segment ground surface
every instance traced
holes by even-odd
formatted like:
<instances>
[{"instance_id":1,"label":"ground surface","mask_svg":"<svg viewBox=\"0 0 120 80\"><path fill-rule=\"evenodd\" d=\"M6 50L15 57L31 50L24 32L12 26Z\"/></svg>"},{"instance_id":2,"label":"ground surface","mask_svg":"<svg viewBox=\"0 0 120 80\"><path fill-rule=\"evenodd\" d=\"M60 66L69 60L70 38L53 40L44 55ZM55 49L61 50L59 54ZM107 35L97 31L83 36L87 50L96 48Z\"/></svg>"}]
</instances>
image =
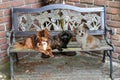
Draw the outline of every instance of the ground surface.
<instances>
[{"instance_id":1,"label":"ground surface","mask_svg":"<svg viewBox=\"0 0 120 80\"><path fill-rule=\"evenodd\" d=\"M102 59L101 54L97 55L95 55L95 53L86 54L82 52L77 52L77 55L75 56L68 56L58 55L53 58L43 59L42 60L40 54L30 55L26 57L24 58L26 59L21 59L18 65L15 65L15 80L112 80L109 77L109 59L106 60L106 63L102 63L101 61ZM119 61L114 61L113 64L114 69L113 72L113 76L114 80L120 80L120 65Z\"/></svg>"}]
</instances>

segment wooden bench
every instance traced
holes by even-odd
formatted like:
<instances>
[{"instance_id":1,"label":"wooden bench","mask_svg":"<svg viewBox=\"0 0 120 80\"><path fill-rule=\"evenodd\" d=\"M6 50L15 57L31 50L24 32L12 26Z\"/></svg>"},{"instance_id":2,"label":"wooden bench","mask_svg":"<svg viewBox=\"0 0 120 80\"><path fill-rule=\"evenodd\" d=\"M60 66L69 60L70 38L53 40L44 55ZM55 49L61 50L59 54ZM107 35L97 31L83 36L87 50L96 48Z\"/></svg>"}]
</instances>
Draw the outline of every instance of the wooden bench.
<instances>
[{"instance_id":1,"label":"wooden bench","mask_svg":"<svg viewBox=\"0 0 120 80\"><path fill-rule=\"evenodd\" d=\"M72 32L74 35L74 27L79 25L81 24L83 19L87 22L84 23L88 26L88 32L90 35L97 36L103 36L103 43L101 42L102 45L98 48L92 49L81 49L77 41L70 41L68 45L67 44L68 48L63 49L63 52L72 51L103 51L103 62L105 62L105 57L106 55L109 56L110 60L110 76L112 80L112 54L114 50L114 47L112 43L112 39L111 37L114 33L112 29L108 28L106 22L106 7L102 7L86 8L82 8L74 6L63 4L54 4L46 6L39 8L12 8L12 30L8 33L9 45L8 49L7 51L10 57L10 62L11 80L15 79L14 78L14 55L16 55L21 52L29 52L34 53L38 51L32 50L16 50L13 46L13 45L17 40L15 38L28 36L32 34L36 34L36 32L45 28L47 28L50 32L52 35L64 30L68 30ZM56 49L54 49L53 52L60 52Z\"/></svg>"}]
</instances>

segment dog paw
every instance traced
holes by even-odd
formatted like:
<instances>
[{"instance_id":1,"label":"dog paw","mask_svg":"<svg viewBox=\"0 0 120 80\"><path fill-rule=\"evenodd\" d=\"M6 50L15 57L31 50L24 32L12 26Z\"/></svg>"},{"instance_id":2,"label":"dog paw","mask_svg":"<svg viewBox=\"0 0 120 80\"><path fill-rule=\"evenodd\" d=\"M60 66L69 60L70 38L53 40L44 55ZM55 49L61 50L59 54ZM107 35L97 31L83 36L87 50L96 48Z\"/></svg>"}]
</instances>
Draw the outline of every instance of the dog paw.
<instances>
[{"instance_id":1,"label":"dog paw","mask_svg":"<svg viewBox=\"0 0 120 80\"><path fill-rule=\"evenodd\" d=\"M58 48L58 50L62 52L64 50L62 48Z\"/></svg>"},{"instance_id":2,"label":"dog paw","mask_svg":"<svg viewBox=\"0 0 120 80\"><path fill-rule=\"evenodd\" d=\"M77 53L73 51L74 52L61 52L62 55L69 56L75 56Z\"/></svg>"},{"instance_id":3,"label":"dog paw","mask_svg":"<svg viewBox=\"0 0 120 80\"><path fill-rule=\"evenodd\" d=\"M41 58L50 58L50 56L48 55L43 54L42 53Z\"/></svg>"},{"instance_id":4,"label":"dog paw","mask_svg":"<svg viewBox=\"0 0 120 80\"><path fill-rule=\"evenodd\" d=\"M50 57L54 57L54 55L50 55Z\"/></svg>"}]
</instances>

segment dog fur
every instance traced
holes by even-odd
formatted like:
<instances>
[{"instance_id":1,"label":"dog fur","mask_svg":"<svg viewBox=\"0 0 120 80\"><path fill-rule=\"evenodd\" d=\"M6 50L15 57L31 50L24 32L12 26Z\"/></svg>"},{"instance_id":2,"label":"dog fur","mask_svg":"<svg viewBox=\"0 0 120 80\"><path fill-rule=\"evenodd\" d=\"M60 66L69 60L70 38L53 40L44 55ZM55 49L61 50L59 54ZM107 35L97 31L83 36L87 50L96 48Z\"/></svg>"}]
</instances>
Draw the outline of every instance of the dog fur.
<instances>
[{"instance_id":1,"label":"dog fur","mask_svg":"<svg viewBox=\"0 0 120 80\"><path fill-rule=\"evenodd\" d=\"M72 34L68 31L63 31L59 33L51 36L50 41L50 45L52 49L58 49L60 51L64 50L63 49L63 48L67 48L67 45L72 37ZM43 53L41 57L44 58L48 58L50 57L44 54Z\"/></svg>"},{"instance_id":2,"label":"dog fur","mask_svg":"<svg viewBox=\"0 0 120 80\"><path fill-rule=\"evenodd\" d=\"M100 46L100 40L96 37L88 34L87 30L84 23L82 23L79 27L75 28L74 27L74 31L76 35L76 41L80 44L82 49L93 49Z\"/></svg>"},{"instance_id":3,"label":"dog fur","mask_svg":"<svg viewBox=\"0 0 120 80\"><path fill-rule=\"evenodd\" d=\"M50 45L50 40L49 42L50 38L50 35L47 29L43 29L45 30L38 31L37 35L31 35L26 38L21 42L16 42L14 46L16 50L17 48L18 50L27 49L31 49L36 50L46 55L50 55L48 56L53 57L55 56L52 54L52 49ZM44 45L42 43L43 41L46 42L47 45L44 47ZM46 50L45 48L46 46Z\"/></svg>"},{"instance_id":4,"label":"dog fur","mask_svg":"<svg viewBox=\"0 0 120 80\"><path fill-rule=\"evenodd\" d=\"M16 42L14 45L14 46L17 50L28 49L35 49L36 43L36 35L32 35L27 37L22 41Z\"/></svg>"},{"instance_id":5,"label":"dog fur","mask_svg":"<svg viewBox=\"0 0 120 80\"><path fill-rule=\"evenodd\" d=\"M59 49L57 50L62 51L62 48L67 48L67 45L72 37L72 33L71 32L66 30L67 31L63 31L59 33L56 35L52 36L51 41L51 45L52 49Z\"/></svg>"},{"instance_id":6,"label":"dog fur","mask_svg":"<svg viewBox=\"0 0 120 80\"><path fill-rule=\"evenodd\" d=\"M49 42L47 38L45 37L41 37L40 39L39 37L39 42L37 44L37 49L35 50L39 50L37 51L44 53L45 55L49 55L50 57L54 57L54 55L52 53L52 49L49 43L47 42Z\"/></svg>"},{"instance_id":7,"label":"dog fur","mask_svg":"<svg viewBox=\"0 0 120 80\"><path fill-rule=\"evenodd\" d=\"M50 45L50 40L51 36L47 28L45 28L45 29L38 32L37 35L37 39L38 45L37 46L37 50L45 54L45 55L49 55L50 57L54 57L54 55L52 53L52 49Z\"/></svg>"},{"instance_id":8,"label":"dog fur","mask_svg":"<svg viewBox=\"0 0 120 80\"><path fill-rule=\"evenodd\" d=\"M48 56L53 57L55 56L52 54L52 49L59 49L57 50L62 51L62 48L67 48L67 45L72 37L72 33L71 35L70 31L63 31L53 36L52 37L47 29L43 29L45 30L38 31L37 35L33 35L29 36L22 41L24 42L16 42L14 46L15 48L20 50L21 48L21 50L24 49L31 49L36 50L46 55L50 55ZM46 45L47 44L45 49L45 47L44 43L43 45L42 43L43 41Z\"/></svg>"}]
</instances>

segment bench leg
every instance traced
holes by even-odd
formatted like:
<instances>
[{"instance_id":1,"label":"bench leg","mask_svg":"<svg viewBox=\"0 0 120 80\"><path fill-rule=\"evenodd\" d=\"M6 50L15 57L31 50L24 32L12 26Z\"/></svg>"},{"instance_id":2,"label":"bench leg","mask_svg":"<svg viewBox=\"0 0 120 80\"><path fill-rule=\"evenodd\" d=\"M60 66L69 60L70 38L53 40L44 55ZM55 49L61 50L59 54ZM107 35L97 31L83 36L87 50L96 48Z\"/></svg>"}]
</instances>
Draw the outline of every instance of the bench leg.
<instances>
[{"instance_id":1,"label":"bench leg","mask_svg":"<svg viewBox=\"0 0 120 80\"><path fill-rule=\"evenodd\" d=\"M19 61L18 54L17 53L13 53L16 59L16 65Z\"/></svg>"},{"instance_id":2,"label":"bench leg","mask_svg":"<svg viewBox=\"0 0 120 80\"><path fill-rule=\"evenodd\" d=\"M112 75L113 71L112 58L112 51L110 49L110 56L109 54L110 62L110 76L111 80L113 80L113 79Z\"/></svg>"},{"instance_id":3,"label":"bench leg","mask_svg":"<svg viewBox=\"0 0 120 80\"><path fill-rule=\"evenodd\" d=\"M104 52L102 62L105 63L106 57L106 50L104 50Z\"/></svg>"},{"instance_id":4,"label":"bench leg","mask_svg":"<svg viewBox=\"0 0 120 80\"><path fill-rule=\"evenodd\" d=\"M10 53L10 70L11 80L14 80L14 67L13 64L14 66L13 54L14 53Z\"/></svg>"},{"instance_id":5,"label":"bench leg","mask_svg":"<svg viewBox=\"0 0 120 80\"><path fill-rule=\"evenodd\" d=\"M113 72L112 59L112 51L110 50L105 50L103 55L103 59L102 62L105 62L106 56L106 55L109 56L110 64L110 76L111 80L113 80L112 74Z\"/></svg>"}]
</instances>

